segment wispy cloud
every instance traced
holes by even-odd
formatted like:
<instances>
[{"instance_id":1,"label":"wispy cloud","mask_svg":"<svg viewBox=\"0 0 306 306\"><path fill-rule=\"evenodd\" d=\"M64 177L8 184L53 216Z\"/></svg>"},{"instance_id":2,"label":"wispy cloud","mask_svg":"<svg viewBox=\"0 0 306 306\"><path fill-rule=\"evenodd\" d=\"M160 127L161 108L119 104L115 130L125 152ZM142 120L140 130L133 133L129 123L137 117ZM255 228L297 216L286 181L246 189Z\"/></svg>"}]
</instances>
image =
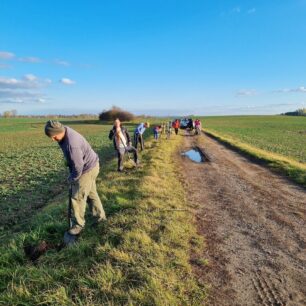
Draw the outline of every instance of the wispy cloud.
<instances>
[{"instance_id":1,"label":"wispy cloud","mask_svg":"<svg viewBox=\"0 0 306 306\"><path fill-rule=\"evenodd\" d=\"M238 6L233 8L230 10L230 13L238 13L238 15L241 11L241 8Z\"/></svg>"},{"instance_id":2,"label":"wispy cloud","mask_svg":"<svg viewBox=\"0 0 306 306\"><path fill-rule=\"evenodd\" d=\"M32 74L26 74L20 79L4 77L0 77L0 103L43 103L46 99L45 95L41 91L41 89L49 84L50 84L51 80L47 79L41 79L36 76Z\"/></svg>"},{"instance_id":3,"label":"wispy cloud","mask_svg":"<svg viewBox=\"0 0 306 306\"><path fill-rule=\"evenodd\" d=\"M58 65L67 67L70 66L70 63L67 61L59 59L55 59L54 62L54 63Z\"/></svg>"},{"instance_id":4,"label":"wispy cloud","mask_svg":"<svg viewBox=\"0 0 306 306\"><path fill-rule=\"evenodd\" d=\"M23 91L18 91L10 89L0 89L0 99L3 98L19 98L26 97L26 98L37 97L39 94L37 92Z\"/></svg>"},{"instance_id":5,"label":"wispy cloud","mask_svg":"<svg viewBox=\"0 0 306 306\"><path fill-rule=\"evenodd\" d=\"M252 8L248 10L247 9L247 14L252 14L256 13L256 8Z\"/></svg>"},{"instance_id":6,"label":"wispy cloud","mask_svg":"<svg viewBox=\"0 0 306 306\"><path fill-rule=\"evenodd\" d=\"M6 69L10 68L10 65L0 63L0 69Z\"/></svg>"},{"instance_id":7,"label":"wispy cloud","mask_svg":"<svg viewBox=\"0 0 306 306\"><path fill-rule=\"evenodd\" d=\"M258 92L254 89L242 89L236 92L236 96L254 96L258 94Z\"/></svg>"},{"instance_id":8,"label":"wispy cloud","mask_svg":"<svg viewBox=\"0 0 306 306\"><path fill-rule=\"evenodd\" d=\"M14 58L15 56L15 54L11 52L5 51L0 51L0 59L5 60L9 60Z\"/></svg>"},{"instance_id":9,"label":"wispy cloud","mask_svg":"<svg viewBox=\"0 0 306 306\"><path fill-rule=\"evenodd\" d=\"M35 75L31 74L27 74L24 76L24 80L31 82L34 82L38 80L38 79Z\"/></svg>"},{"instance_id":10,"label":"wispy cloud","mask_svg":"<svg viewBox=\"0 0 306 306\"><path fill-rule=\"evenodd\" d=\"M22 91L18 90L6 89L4 90L0 89L0 103L28 103L32 102L37 103L42 103L46 101L46 99L45 95L39 92Z\"/></svg>"},{"instance_id":11,"label":"wispy cloud","mask_svg":"<svg viewBox=\"0 0 306 306\"><path fill-rule=\"evenodd\" d=\"M76 82L68 78L61 78L59 82L65 85L72 85L76 83Z\"/></svg>"},{"instance_id":12,"label":"wispy cloud","mask_svg":"<svg viewBox=\"0 0 306 306\"><path fill-rule=\"evenodd\" d=\"M18 61L22 62L31 63L41 63L42 61L43 60L37 57L21 57L23 58L18 58Z\"/></svg>"},{"instance_id":13,"label":"wispy cloud","mask_svg":"<svg viewBox=\"0 0 306 306\"><path fill-rule=\"evenodd\" d=\"M17 89L31 88L35 88L37 87L35 83L35 87L32 82L30 82L23 80L19 80L14 78L10 78L0 77L0 88L4 88L6 89L10 88Z\"/></svg>"},{"instance_id":14,"label":"wispy cloud","mask_svg":"<svg viewBox=\"0 0 306 306\"><path fill-rule=\"evenodd\" d=\"M306 93L306 88L305 86L301 86L297 88L285 88L272 91L275 93L291 93L293 92Z\"/></svg>"},{"instance_id":15,"label":"wispy cloud","mask_svg":"<svg viewBox=\"0 0 306 306\"><path fill-rule=\"evenodd\" d=\"M256 13L256 9L255 7L247 9L248 10L244 9L243 9L239 6L237 6L227 11L223 11L220 15L222 17L229 15L240 14L254 14Z\"/></svg>"},{"instance_id":16,"label":"wispy cloud","mask_svg":"<svg viewBox=\"0 0 306 306\"><path fill-rule=\"evenodd\" d=\"M38 88L42 86L44 82L39 81L37 77L31 74L27 74L21 79L2 77L0 77L0 88L9 89L25 89L25 88L29 89Z\"/></svg>"}]
</instances>

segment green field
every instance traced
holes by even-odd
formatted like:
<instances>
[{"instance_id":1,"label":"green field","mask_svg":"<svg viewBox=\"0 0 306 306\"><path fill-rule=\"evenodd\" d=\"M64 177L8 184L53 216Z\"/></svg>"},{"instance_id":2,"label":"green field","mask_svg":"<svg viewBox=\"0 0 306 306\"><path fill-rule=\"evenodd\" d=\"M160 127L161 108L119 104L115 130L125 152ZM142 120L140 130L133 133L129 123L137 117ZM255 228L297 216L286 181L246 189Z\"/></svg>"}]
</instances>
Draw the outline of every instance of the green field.
<instances>
[{"instance_id":1,"label":"green field","mask_svg":"<svg viewBox=\"0 0 306 306\"><path fill-rule=\"evenodd\" d=\"M278 169L298 182L306 186L306 117L274 116L221 116L219 117L203 117L202 120L203 129L223 141L231 144L245 152L255 157L266 161L275 168Z\"/></svg>"},{"instance_id":2,"label":"green field","mask_svg":"<svg viewBox=\"0 0 306 306\"><path fill-rule=\"evenodd\" d=\"M44 135L43 128L45 120L31 119L25 119L0 119L0 135L1 139L0 146L0 210L7 212L0 216L1 229L6 229L21 223L24 215L30 213L32 209L43 207L46 200L57 195L63 191L65 181L68 174L63 162L62 153L58 146ZM95 124L84 125L71 123L75 129L79 131L87 137L96 151L104 158L108 155L112 147L107 138L109 127Z\"/></svg>"},{"instance_id":3,"label":"green field","mask_svg":"<svg viewBox=\"0 0 306 306\"><path fill-rule=\"evenodd\" d=\"M206 265L205 258L201 258L203 242L196 232L185 196L185 191L178 180L169 180L169 177L177 177L176 168L172 156L182 138L155 143L147 133L147 149L141 156L141 167L135 170L133 163L127 162L126 173L117 173L113 145L107 138L110 125L102 125L97 122L69 122L68 125L85 135L100 157L101 169L97 184L97 188L109 220L95 227L88 212L86 225L77 245L57 251L57 247L62 241L64 232L67 228L67 171L64 166L62 153L57 145L44 135L43 129L45 120L20 119L0 120L1 187L0 200L1 215L0 240L0 305L202 305L206 295L206 288L193 274L189 253L199 254L197 265ZM33 263L24 255L24 245L35 244L45 240L51 246L55 246ZM132 123L129 128L135 128Z\"/></svg>"},{"instance_id":4,"label":"green field","mask_svg":"<svg viewBox=\"0 0 306 306\"><path fill-rule=\"evenodd\" d=\"M288 157L298 162L306 163L306 117L273 116L229 116L225 117L207 117L203 118L203 126L204 128L235 139L261 149Z\"/></svg>"}]
</instances>

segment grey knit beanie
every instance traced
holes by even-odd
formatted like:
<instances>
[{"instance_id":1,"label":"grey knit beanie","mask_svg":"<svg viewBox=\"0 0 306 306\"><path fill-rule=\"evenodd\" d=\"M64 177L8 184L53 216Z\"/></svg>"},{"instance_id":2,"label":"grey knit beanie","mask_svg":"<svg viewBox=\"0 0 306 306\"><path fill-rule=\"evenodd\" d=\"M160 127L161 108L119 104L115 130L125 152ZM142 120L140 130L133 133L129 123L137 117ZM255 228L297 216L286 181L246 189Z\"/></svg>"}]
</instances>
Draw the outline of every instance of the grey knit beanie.
<instances>
[{"instance_id":1,"label":"grey knit beanie","mask_svg":"<svg viewBox=\"0 0 306 306\"><path fill-rule=\"evenodd\" d=\"M65 129L63 125L58 121L49 120L46 124L45 127L45 134L50 137L61 133L65 131Z\"/></svg>"}]
</instances>

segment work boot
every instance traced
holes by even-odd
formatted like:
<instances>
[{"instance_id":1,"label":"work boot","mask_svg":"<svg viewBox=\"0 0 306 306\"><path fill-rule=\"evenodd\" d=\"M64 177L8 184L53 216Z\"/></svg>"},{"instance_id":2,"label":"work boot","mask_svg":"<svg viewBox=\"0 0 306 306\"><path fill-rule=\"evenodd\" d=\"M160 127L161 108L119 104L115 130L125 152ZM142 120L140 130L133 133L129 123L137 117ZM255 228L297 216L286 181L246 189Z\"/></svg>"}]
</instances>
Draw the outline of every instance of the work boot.
<instances>
[{"instance_id":1,"label":"work boot","mask_svg":"<svg viewBox=\"0 0 306 306\"><path fill-rule=\"evenodd\" d=\"M69 229L68 233L72 235L79 235L80 233L83 229L83 227L78 225L74 225L73 227Z\"/></svg>"}]
</instances>

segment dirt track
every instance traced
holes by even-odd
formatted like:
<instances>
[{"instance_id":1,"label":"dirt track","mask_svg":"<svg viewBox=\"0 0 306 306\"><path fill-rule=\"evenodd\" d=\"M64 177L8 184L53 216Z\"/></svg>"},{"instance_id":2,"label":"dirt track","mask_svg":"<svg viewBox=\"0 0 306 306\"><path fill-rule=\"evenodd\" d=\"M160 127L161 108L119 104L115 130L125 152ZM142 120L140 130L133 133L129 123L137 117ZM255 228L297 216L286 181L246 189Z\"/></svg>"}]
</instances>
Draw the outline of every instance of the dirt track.
<instances>
[{"instance_id":1,"label":"dirt track","mask_svg":"<svg viewBox=\"0 0 306 306\"><path fill-rule=\"evenodd\" d=\"M181 151L197 146L203 150L211 157L211 161L201 164L194 163L185 157L179 157L183 165L181 170L188 191L189 199L194 205L196 213L196 218L199 232L205 237L206 245L203 256L209 260L208 266L195 271L207 284L211 284L209 305L295 305L306 305L306 268L305 239L306 235L305 218L306 191L291 183L262 166L256 164L205 135L200 136L184 136L184 145Z\"/></svg>"}]
</instances>

